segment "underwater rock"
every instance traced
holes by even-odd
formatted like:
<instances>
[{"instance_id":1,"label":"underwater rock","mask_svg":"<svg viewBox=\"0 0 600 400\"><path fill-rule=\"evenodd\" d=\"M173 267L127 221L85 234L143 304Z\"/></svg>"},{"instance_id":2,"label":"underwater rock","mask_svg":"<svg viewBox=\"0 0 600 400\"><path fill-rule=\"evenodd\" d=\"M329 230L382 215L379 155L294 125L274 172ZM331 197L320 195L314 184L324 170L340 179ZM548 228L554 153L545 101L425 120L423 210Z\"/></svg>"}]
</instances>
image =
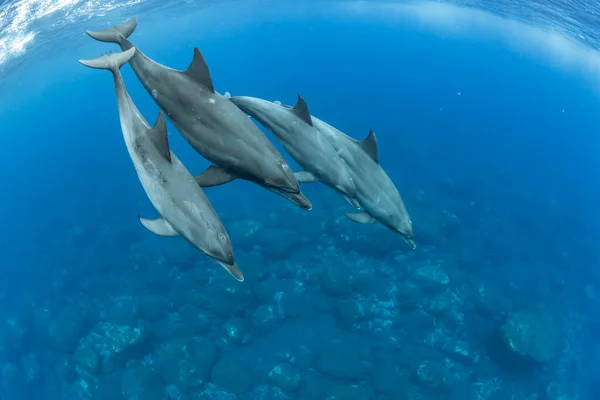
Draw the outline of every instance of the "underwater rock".
<instances>
[{"instance_id":1,"label":"underwater rock","mask_svg":"<svg viewBox=\"0 0 600 400\"><path fill-rule=\"evenodd\" d=\"M255 243L261 248L263 256L269 260L276 260L287 259L295 252L301 249L305 244L311 241L307 238L302 237L305 233L304 231L301 235L297 230L284 228L270 227L268 228L264 228L259 235L254 235Z\"/></svg>"},{"instance_id":2,"label":"underwater rock","mask_svg":"<svg viewBox=\"0 0 600 400\"><path fill-rule=\"evenodd\" d=\"M274 301L279 290L280 282L275 276L271 275L266 278L256 283L254 287L254 293L258 299L260 301L264 303L270 303Z\"/></svg>"},{"instance_id":3,"label":"underwater rock","mask_svg":"<svg viewBox=\"0 0 600 400\"><path fill-rule=\"evenodd\" d=\"M61 351L71 353L77 346L84 327L84 319L77 311L71 308L64 308L55 320L50 324L49 331L49 336L54 347Z\"/></svg>"},{"instance_id":4,"label":"underwater rock","mask_svg":"<svg viewBox=\"0 0 600 400\"><path fill-rule=\"evenodd\" d=\"M37 356L34 354L28 354L21 357L21 367L27 381L30 382L34 382L41 378L41 370Z\"/></svg>"},{"instance_id":5,"label":"underwater rock","mask_svg":"<svg viewBox=\"0 0 600 400\"><path fill-rule=\"evenodd\" d=\"M570 385L563 383L552 382L547 386L546 393L548 400L565 400L576 399L580 398L572 386L576 385Z\"/></svg>"},{"instance_id":6,"label":"underwater rock","mask_svg":"<svg viewBox=\"0 0 600 400\"><path fill-rule=\"evenodd\" d=\"M437 292L441 292L445 290L449 284L449 278L448 276L440 265L429 265L421 267L415 271L414 276L416 282L422 290L433 293Z\"/></svg>"},{"instance_id":7,"label":"underwater rock","mask_svg":"<svg viewBox=\"0 0 600 400\"><path fill-rule=\"evenodd\" d=\"M0 367L0 389L3 397L8 396L15 399L27 398L28 389L27 388L32 386L30 382L27 379L24 372L16 365L12 363L6 363Z\"/></svg>"},{"instance_id":8,"label":"underwater rock","mask_svg":"<svg viewBox=\"0 0 600 400\"><path fill-rule=\"evenodd\" d=\"M107 374L109 375L100 376L95 383L91 391L93 400L123 399L121 387L121 380L122 378L120 374Z\"/></svg>"},{"instance_id":9,"label":"underwater rock","mask_svg":"<svg viewBox=\"0 0 600 400\"><path fill-rule=\"evenodd\" d=\"M66 355L56 355L51 362L52 368L56 376L62 383L67 384L72 383L76 379L78 375L72 358Z\"/></svg>"},{"instance_id":10,"label":"underwater rock","mask_svg":"<svg viewBox=\"0 0 600 400\"><path fill-rule=\"evenodd\" d=\"M137 344L142 341L145 330L140 323L136 326L124 325L117 325L105 323L99 325L99 331L103 333L104 339L104 343L112 353L120 353Z\"/></svg>"},{"instance_id":11,"label":"underwater rock","mask_svg":"<svg viewBox=\"0 0 600 400\"><path fill-rule=\"evenodd\" d=\"M391 362L378 361L373 363L373 368L370 375L370 381L378 392L402 398L401 396L405 394L406 388L410 385L409 378L410 374L405 370L398 367Z\"/></svg>"},{"instance_id":12,"label":"underwater rock","mask_svg":"<svg viewBox=\"0 0 600 400\"><path fill-rule=\"evenodd\" d=\"M294 392L300 389L301 381L301 376L299 371L293 366L288 363L281 363L273 368L268 375L269 379L276 385L282 389L287 392Z\"/></svg>"},{"instance_id":13,"label":"underwater rock","mask_svg":"<svg viewBox=\"0 0 600 400\"><path fill-rule=\"evenodd\" d=\"M123 296L115 299L108 310L106 316L106 320L112 324L123 326L128 326L135 325L137 320L138 308L137 302L131 297L127 296L128 297Z\"/></svg>"},{"instance_id":14,"label":"underwater rock","mask_svg":"<svg viewBox=\"0 0 600 400\"><path fill-rule=\"evenodd\" d=\"M342 338L332 340L326 343L317 355L316 364L316 369L322 373L338 378L364 380L370 372L370 365L363 360L362 354L360 354L361 347L360 338Z\"/></svg>"},{"instance_id":15,"label":"underwater rock","mask_svg":"<svg viewBox=\"0 0 600 400\"><path fill-rule=\"evenodd\" d=\"M186 337L192 335L190 329L183 321L179 314L175 313L170 313L170 314L154 322L150 327L151 334L154 339L159 342L166 342L181 337Z\"/></svg>"},{"instance_id":16,"label":"underwater rock","mask_svg":"<svg viewBox=\"0 0 600 400\"><path fill-rule=\"evenodd\" d=\"M421 362L412 375L413 381L416 385L420 387L424 394L426 393L432 396L448 396L452 388L454 381L453 377L442 364L435 361L430 361L428 360Z\"/></svg>"},{"instance_id":17,"label":"underwater rock","mask_svg":"<svg viewBox=\"0 0 600 400\"><path fill-rule=\"evenodd\" d=\"M455 242L460 236L461 230L461 226L460 219L455 214L450 212L446 210L442 210L442 212L439 218L439 222L440 230L445 240L449 240Z\"/></svg>"},{"instance_id":18,"label":"underwater rock","mask_svg":"<svg viewBox=\"0 0 600 400\"><path fill-rule=\"evenodd\" d=\"M233 316L238 312L246 309L253 303L253 295L251 285L246 285L233 279L229 274L220 274L205 288L205 296L209 303L207 306L217 315L227 318Z\"/></svg>"},{"instance_id":19,"label":"underwater rock","mask_svg":"<svg viewBox=\"0 0 600 400\"><path fill-rule=\"evenodd\" d=\"M189 396L182 399L189 400L238 400L238 397L234 394L226 392L221 390L214 384L209 382L204 385L204 389L200 391L193 392ZM258 399L260 397L253 397Z\"/></svg>"},{"instance_id":20,"label":"underwater rock","mask_svg":"<svg viewBox=\"0 0 600 400\"><path fill-rule=\"evenodd\" d=\"M244 362L237 357L230 355L224 357L213 366L211 374L211 379L218 389L235 394L240 394L249 392L253 383L253 376L251 368Z\"/></svg>"},{"instance_id":21,"label":"underwater rock","mask_svg":"<svg viewBox=\"0 0 600 400\"><path fill-rule=\"evenodd\" d=\"M450 310L453 304L453 300L451 291L447 290L442 293L436 295L424 304L424 309L428 312L432 314L443 314Z\"/></svg>"},{"instance_id":22,"label":"underwater rock","mask_svg":"<svg viewBox=\"0 0 600 400\"><path fill-rule=\"evenodd\" d=\"M369 260L369 264L363 265L360 271L354 275L352 284L353 292L361 295L365 297L374 296L379 299L384 299L389 297L391 292L395 292L396 288L396 282L388 276L381 276L381 270L384 266L389 267L393 272L389 275L399 275L399 269L394 264L381 262L377 266L379 270L376 273L374 265L375 261Z\"/></svg>"},{"instance_id":23,"label":"underwater rock","mask_svg":"<svg viewBox=\"0 0 600 400\"><path fill-rule=\"evenodd\" d=\"M559 328L554 318L549 311L543 309L532 311L521 311L515 312L509 315L507 320L500 328L500 337L501 341L500 345L508 352L518 356L520 358L538 363L549 363L555 356L559 338Z\"/></svg>"},{"instance_id":24,"label":"underwater rock","mask_svg":"<svg viewBox=\"0 0 600 400\"><path fill-rule=\"evenodd\" d=\"M320 283L321 283L321 289L328 294L336 297L348 294L352 288L352 282L353 272L351 268L350 268L342 262L328 257L323 266Z\"/></svg>"},{"instance_id":25,"label":"underwater rock","mask_svg":"<svg viewBox=\"0 0 600 400\"><path fill-rule=\"evenodd\" d=\"M485 285L478 285L476 289L476 294L474 297L474 310L483 317L495 319L499 319L506 315L506 313L512 311L513 305L509 299L502 298L493 288Z\"/></svg>"},{"instance_id":26,"label":"underwater rock","mask_svg":"<svg viewBox=\"0 0 600 400\"><path fill-rule=\"evenodd\" d=\"M453 338L450 338L440 349L451 358L464 363L468 363L472 361L473 354L471 352L469 343L464 341Z\"/></svg>"},{"instance_id":27,"label":"underwater rock","mask_svg":"<svg viewBox=\"0 0 600 400\"><path fill-rule=\"evenodd\" d=\"M224 325L223 330L226 340L236 342L241 342L246 332L246 325L245 321L241 318L237 317L234 317L227 320Z\"/></svg>"},{"instance_id":28,"label":"underwater rock","mask_svg":"<svg viewBox=\"0 0 600 400\"><path fill-rule=\"evenodd\" d=\"M337 323L346 329L370 315L373 305L366 299L343 299L335 302L334 311Z\"/></svg>"},{"instance_id":29,"label":"underwater rock","mask_svg":"<svg viewBox=\"0 0 600 400\"><path fill-rule=\"evenodd\" d=\"M50 309L45 307L35 307L33 311L33 327L35 331L35 334L44 337L48 334L48 328L52 322L52 313Z\"/></svg>"},{"instance_id":30,"label":"underwater rock","mask_svg":"<svg viewBox=\"0 0 600 400\"><path fill-rule=\"evenodd\" d=\"M96 350L94 345L86 337L81 340L79 345L75 351L73 358L76 364L82 368L87 372L92 374L96 374L98 372L100 364L100 358Z\"/></svg>"},{"instance_id":31,"label":"underwater rock","mask_svg":"<svg viewBox=\"0 0 600 400\"><path fill-rule=\"evenodd\" d=\"M373 388L367 384L335 384L329 386L326 390L323 400L346 400L350 399L355 400L371 400L377 398Z\"/></svg>"},{"instance_id":32,"label":"underwater rock","mask_svg":"<svg viewBox=\"0 0 600 400\"><path fill-rule=\"evenodd\" d=\"M284 317L297 317L304 312L306 307L305 296L306 287L303 282L295 279L287 279L282 282L281 289L276 295L275 300L280 313Z\"/></svg>"},{"instance_id":33,"label":"underwater rock","mask_svg":"<svg viewBox=\"0 0 600 400\"><path fill-rule=\"evenodd\" d=\"M165 389L159 382L158 376L145 364L141 361L133 360L127 363L126 367L121 376L121 390L123 397L127 400L164 400Z\"/></svg>"},{"instance_id":34,"label":"underwater rock","mask_svg":"<svg viewBox=\"0 0 600 400\"><path fill-rule=\"evenodd\" d=\"M394 303L397 308L401 311L410 311L419 308L422 297L421 289L416 284L412 283L405 283L398 286L396 292L394 299Z\"/></svg>"},{"instance_id":35,"label":"underwater rock","mask_svg":"<svg viewBox=\"0 0 600 400\"><path fill-rule=\"evenodd\" d=\"M254 327L262 331L266 331L277 327L282 319L281 315L277 307L270 305L264 305L264 304L257 307L252 316L252 323Z\"/></svg>"},{"instance_id":36,"label":"underwater rock","mask_svg":"<svg viewBox=\"0 0 600 400\"><path fill-rule=\"evenodd\" d=\"M168 300L164 297L159 296L155 295L151 295L145 297L140 303L139 308L140 314L144 317L149 321L154 321L159 319L167 315L170 310L170 305Z\"/></svg>"},{"instance_id":37,"label":"underwater rock","mask_svg":"<svg viewBox=\"0 0 600 400\"><path fill-rule=\"evenodd\" d=\"M216 347L209 338L196 337L192 339L179 339L160 345L157 351L153 364L156 371L164 381L186 391L191 389L200 387L208 378L212 367L217 357L217 352Z\"/></svg>"},{"instance_id":38,"label":"underwater rock","mask_svg":"<svg viewBox=\"0 0 600 400\"><path fill-rule=\"evenodd\" d=\"M184 304L179 310L178 314L181 320L189 329L184 330L187 332L188 331L193 334L201 334L207 332L211 326L211 322L206 314L196 307L190 304Z\"/></svg>"}]
</instances>

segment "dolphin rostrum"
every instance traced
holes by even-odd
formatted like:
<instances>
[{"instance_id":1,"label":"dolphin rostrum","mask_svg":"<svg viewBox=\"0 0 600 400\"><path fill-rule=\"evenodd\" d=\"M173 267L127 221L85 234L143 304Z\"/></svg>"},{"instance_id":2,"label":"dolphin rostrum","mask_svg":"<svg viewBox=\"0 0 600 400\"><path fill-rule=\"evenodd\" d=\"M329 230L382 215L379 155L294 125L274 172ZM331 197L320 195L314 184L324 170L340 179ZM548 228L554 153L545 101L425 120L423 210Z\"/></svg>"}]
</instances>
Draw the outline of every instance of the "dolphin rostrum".
<instances>
[{"instance_id":1,"label":"dolphin rostrum","mask_svg":"<svg viewBox=\"0 0 600 400\"><path fill-rule=\"evenodd\" d=\"M360 142L348 136L334 127L311 115L313 125L332 145L348 166L357 191L357 200L365 211L356 213L345 213L347 217L356 222L365 224L379 222L393 231L401 235L412 249L416 248L411 220L401 196L393 182L379 164L378 145L374 132L371 130L366 138ZM281 105L277 100L274 104ZM291 109L289 105L282 106Z\"/></svg>"},{"instance_id":2,"label":"dolphin rostrum","mask_svg":"<svg viewBox=\"0 0 600 400\"><path fill-rule=\"evenodd\" d=\"M234 260L233 251L229 237L221 221L200 186L169 147L164 115L160 112L156 123L152 128L147 122L134 104L127 91L119 69L134 56L137 48L133 47L124 52L105 55L93 60L78 60L82 64L92 68L109 70L113 73L121 127L125 142L139 179L150 201L161 216L153 221L138 217L143 225L153 233L164 236L182 236L199 250L219 263L238 281L245 280Z\"/></svg>"},{"instance_id":3,"label":"dolphin rostrum","mask_svg":"<svg viewBox=\"0 0 600 400\"><path fill-rule=\"evenodd\" d=\"M129 62L136 75L159 107L191 146L201 155L215 165L196 177L198 184L204 187L221 185L238 178L254 182L289 199L304 209L311 209L312 205L301 193L298 182L287 162L263 133L242 111L221 95L215 92L210 72L203 56L195 47L193 59L186 71L178 71L155 62L138 50ZM137 16L127 22L99 31L87 31L88 35L97 40L118 44L124 52L133 46L127 39L137 27Z\"/></svg>"},{"instance_id":4,"label":"dolphin rostrum","mask_svg":"<svg viewBox=\"0 0 600 400\"><path fill-rule=\"evenodd\" d=\"M277 137L286 150L304 170L295 174L299 182L314 182L319 181L339 192L356 208L361 208L356 199L356 188L348 170L346 163L341 159L332 145L319 131L314 128L307 104L304 98L299 93L296 106L292 108L285 107L259 98L243 96L230 97L230 101L258 121Z\"/></svg>"}]
</instances>

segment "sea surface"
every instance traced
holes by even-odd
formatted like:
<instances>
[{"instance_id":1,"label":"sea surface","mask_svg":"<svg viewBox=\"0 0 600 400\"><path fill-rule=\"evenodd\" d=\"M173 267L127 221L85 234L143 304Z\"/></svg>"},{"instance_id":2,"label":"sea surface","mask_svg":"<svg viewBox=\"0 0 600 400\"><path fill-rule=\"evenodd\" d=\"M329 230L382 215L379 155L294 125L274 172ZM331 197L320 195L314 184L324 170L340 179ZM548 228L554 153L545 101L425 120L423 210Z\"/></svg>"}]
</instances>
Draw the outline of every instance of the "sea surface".
<instances>
[{"instance_id":1,"label":"sea surface","mask_svg":"<svg viewBox=\"0 0 600 400\"><path fill-rule=\"evenodd\" d=\"M0 172L3 227L0 233L0 396L1 400L42 399L152 399L595 400L600 399L600 212L598 207L600 107L600 3L589 1L551 2L301 1L148 1L25 0L0 2ZM300 184L313 207L309 212L259 186L239 179L204 191L227 230L245 282L239 282L181 237L161 237L146 230L137 217L159 217L140 184L123 139L111 73L82 66L78 61L121 50L114 44L96 42L84 32L107 28L136 16L140 22L129 40L150 58L173 69L186 70L197 46L206 59L217 92L256 97L294 106L300 93L313 115L360 141L373 129L377 138L379 164L399 189L413 224L416 249L381 224L357 224L343 215L354 211L344 198L320 182ZM128 64L121 69L130 97L152 126L160 111ZM167 122L169 146L194 176L211 165ZM273 134L260 127L296 172L302 170Z\"/></svg>"}]
</instances>

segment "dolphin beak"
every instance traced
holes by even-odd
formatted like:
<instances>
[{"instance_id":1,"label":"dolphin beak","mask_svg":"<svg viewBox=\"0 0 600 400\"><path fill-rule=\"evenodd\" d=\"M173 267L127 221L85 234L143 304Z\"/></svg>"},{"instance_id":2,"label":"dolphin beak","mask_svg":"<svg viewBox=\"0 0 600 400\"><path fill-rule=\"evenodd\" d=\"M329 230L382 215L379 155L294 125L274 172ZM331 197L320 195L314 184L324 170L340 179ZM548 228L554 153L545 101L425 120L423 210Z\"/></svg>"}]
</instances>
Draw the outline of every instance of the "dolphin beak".
<instances>
[{"instance_id":1,"label":"dolphin beak","mask_svg":"<svg viewBox=\"0 0 600 400\"><path fill-rule=\"evenodd\" d=\"M241 271L235 263L231 264L227 264L220 261L217 261L230 275L234 277L237 281L242 282L244 281L244 277Z\"/></svg>"},{"instance_id":2,"label":"dolphin beak","mask_svg":"<svg viewBox=\"0 0 600 400\"><path fill-rule=\"evenodd\" d=\"M300 207L305 210L312 210L312 204L305 195L301 193L291 193L275 189L270 190L289 200Z\"/></svg>"},{"instance_id":3,"label":"dolphin beak","mask_svg":"<svg viewBox=\"0 0 600 400\"><path fill-rule=\"evenodd\" d=\"M413 250L416 249L416 244L412 238L405 238L405 240L407 243Z\"/></svg>"}]
</instances>

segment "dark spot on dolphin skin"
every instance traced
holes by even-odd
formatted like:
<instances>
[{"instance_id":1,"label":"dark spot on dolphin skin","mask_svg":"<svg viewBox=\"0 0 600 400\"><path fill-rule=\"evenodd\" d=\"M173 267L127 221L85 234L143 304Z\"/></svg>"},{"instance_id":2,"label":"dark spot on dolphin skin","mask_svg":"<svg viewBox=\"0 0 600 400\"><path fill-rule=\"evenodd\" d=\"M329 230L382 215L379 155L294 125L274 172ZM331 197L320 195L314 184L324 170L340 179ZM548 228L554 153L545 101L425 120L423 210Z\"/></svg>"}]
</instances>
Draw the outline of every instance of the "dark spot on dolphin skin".
<instances>
[{"instance_id":1,"label":"dark spot on dolphin skin","mask_svg":"<svg viewBox=\"0 0 600 400\"><path fill-rule=\"evenodd\" d=\"M136 138L134 141L134 148L139 155L142 161L142 164L145 170L149 172L152 176L158 179L161 184L165 184L168 182L166 178L162 172L156 168L155 163L151 162L150 157L147 151L143 150L141 143L141 138Z\"/></svg>"}]
</instances>

